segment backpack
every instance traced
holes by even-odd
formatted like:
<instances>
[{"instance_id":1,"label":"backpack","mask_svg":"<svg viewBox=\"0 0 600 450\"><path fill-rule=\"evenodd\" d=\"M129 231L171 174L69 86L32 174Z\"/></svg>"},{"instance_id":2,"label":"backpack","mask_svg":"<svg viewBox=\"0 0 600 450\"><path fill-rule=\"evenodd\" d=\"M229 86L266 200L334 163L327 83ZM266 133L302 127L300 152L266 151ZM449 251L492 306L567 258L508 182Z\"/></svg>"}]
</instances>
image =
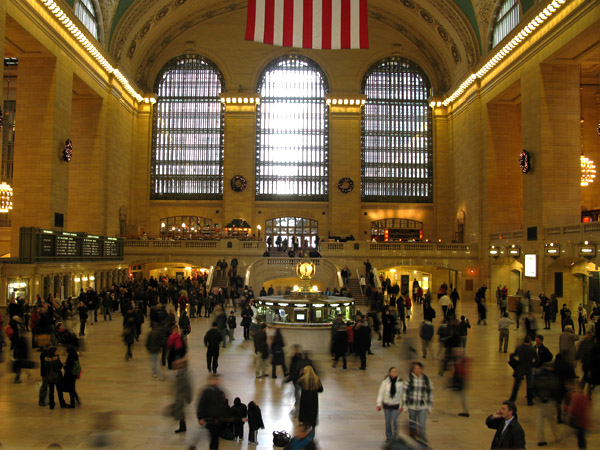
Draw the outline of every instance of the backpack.
<instances>
[{"instance_id":1,"label":"backpack","mask_svg":"<svg viewBox=\"0 0 600 450\"><path fill-rule=\"evenodd\" d=\"M287 432L283 431L276 431L274 432L273 433L273 442L274 446L279 447L283 447L287 445L290 441L291 437Z\"/></svg>"},{"instance_id":2,"label":"backpack","mask_svg":"<svg viewBox=\"0 0 600 450\"><path fill-rule=\"evenodd\" d=\"M82 370L78 359L76 360L75 361L72 370L72 375L76 377L78 380L81 376L81 370Z\"/></svg>"}]
</instances>

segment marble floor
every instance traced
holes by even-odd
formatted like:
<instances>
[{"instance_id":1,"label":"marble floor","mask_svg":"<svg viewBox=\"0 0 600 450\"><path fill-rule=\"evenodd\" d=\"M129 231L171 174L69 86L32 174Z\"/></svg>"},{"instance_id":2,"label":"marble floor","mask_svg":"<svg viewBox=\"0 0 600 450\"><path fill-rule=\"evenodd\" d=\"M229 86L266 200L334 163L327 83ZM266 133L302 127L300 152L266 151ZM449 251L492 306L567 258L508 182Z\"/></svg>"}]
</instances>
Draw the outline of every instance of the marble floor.
<instances>
[{"instance_id":1,"label":"marble floor","mask_svg":"<svg viewBox=\"0 0 600 450\"><path fill-rule=\"evenodd\" d=\"M143 344L148 328L146 323L140 342L134 345L134 359L124 361L124 346L121 340L121 315L109 322L100 321L87 329L86 348L81 357L82 377L76 385L83 405L75 409L50 409L37 406L36 382L40 381L39 370L27 371L22 384L13 384L8 360L0 366L0 441L5 449L43 449L56 442L66 449L91 448L99 435L105 435L114 449L186 449L186 436L173 433L178 425L164 414L167 405L172 402L172 374L166 374L166 381L160 381L151 377L149 356ZM497 352L497 312L491 309L487 326L476 326L475 303L459 304L459 314L467 314L473 324L467 344L467 354L473 359L469 397L471 418L459 417L460 403L457 394L446 389L450 374L438 376L438 361L431 359L424 361L425 371L431 378L435 392L434 412L428 417L427 432L431 447L435 449L488 449L494 433L485 427L485 418L509 396L512 384L511 370L507 363L507 354ZM320 449L380 449L384 439L384 417L374 408L378 387L390 366L397 366L401 375L408 373L410 353L408 349L416 340L420 317L418 313L410 320L408 334L392 348L382 348L379 342L373 341L374 356L368 357L368 371L358 371L358 361L351 357L348 372L331 369L329 355L312 355L325 386L320 398L320 425L316 431ZM257 449L272 449L272 432L279 430L293 431L293 423L289 417L292 394L291 386L282 384L282 378L254 380L252 342L242 340L242 330L237 328L236 339L231 346L221 352L219 371L224 377L223 386L230 401L238 395L245 404L254 399L261 407L266 428L259 432ZM206 381L205 352L202 341L209 319L192 319L192 332L189 339L194 398ZM527 407L523 385L518 399L519 419L524 428L529 449L537 446L535 421L536 407ZM558 444L552 440L550 429L546 429L547 448L572 449L577 448L574 434L566 425L554 425L563 438ZM547 345L554 354L558 346L559 325L545 333ZM242 443L221 441L221 449L248 449L247 436ZM187 410L188 430L193 430L195 422L195 399ZM600 449L600 435L591 432L588 449ZM510 347L514 348L519 332L511 330ZM198 449L208 449L208 439L203 435ZM600 400L597 394L593 404L597 416ZM401 417L401 427L406 425L408 416L405 412Z\"/></svg>"}]
</instances>

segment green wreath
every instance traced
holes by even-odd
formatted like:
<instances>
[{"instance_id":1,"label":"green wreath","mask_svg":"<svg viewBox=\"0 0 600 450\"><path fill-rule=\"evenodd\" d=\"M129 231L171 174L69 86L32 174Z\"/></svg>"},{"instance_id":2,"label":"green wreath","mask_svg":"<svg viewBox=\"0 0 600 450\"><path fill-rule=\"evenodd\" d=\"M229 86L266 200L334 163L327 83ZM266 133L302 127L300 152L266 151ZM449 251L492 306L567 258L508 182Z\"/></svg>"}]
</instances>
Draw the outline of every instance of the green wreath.
<instances>
[{"instance_id":1,"label":"green wreath","mask_svg":"<svg viewBox=\"0 0 600 450\"><path fill-rule=\"evenodd\" d=\"M352 192L354 187L354 183L350 178L346 177L339 179L338 185L338 189L344 194Z\"/></svg>"},{"instance_id":2,"label":"green wreath","mask_svg":"<svg viewBox=\"0 0 600 450\"><path fill-rule=\"evenodd\" d=\"M241 175L237 175L232 178L230 183L231 185L232 190L236 192L241 192L246 188L247 184L247 180Z\"/></svg>"}]
</instances>

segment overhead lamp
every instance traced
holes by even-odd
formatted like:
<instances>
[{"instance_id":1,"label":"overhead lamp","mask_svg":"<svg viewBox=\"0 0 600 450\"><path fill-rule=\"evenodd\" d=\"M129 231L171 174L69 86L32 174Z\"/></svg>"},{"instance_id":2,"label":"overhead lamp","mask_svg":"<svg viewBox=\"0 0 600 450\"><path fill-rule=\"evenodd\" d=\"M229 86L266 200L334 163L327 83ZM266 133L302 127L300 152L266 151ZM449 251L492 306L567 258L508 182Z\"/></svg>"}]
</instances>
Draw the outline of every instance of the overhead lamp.
<instances>
[{"instance_id":1,"label":"overhead lamp","mask_svg":"<svg viewBox=\"0 0 600 450\"><path fill-rule=\"evenodd\" d=\"M491 245L488 250L488 254L493 257L495 258L499 257L500 253L500 248L496 246L492 245Z\"/></svg>"}]
</instances>

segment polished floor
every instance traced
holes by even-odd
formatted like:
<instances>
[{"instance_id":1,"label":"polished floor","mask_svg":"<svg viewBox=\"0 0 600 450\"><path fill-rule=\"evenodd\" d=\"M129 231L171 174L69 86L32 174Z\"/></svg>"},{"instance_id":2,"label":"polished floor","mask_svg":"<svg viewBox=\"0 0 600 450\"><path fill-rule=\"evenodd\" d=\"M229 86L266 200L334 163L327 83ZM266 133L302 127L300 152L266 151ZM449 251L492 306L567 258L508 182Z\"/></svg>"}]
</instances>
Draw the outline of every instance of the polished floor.
<instances>
[{"instance_id":1,"label":"polished floor","mask_svg":"<svg viewBox=\"0 0 600 450\"><path fill-rule=\"evenodd\" d=\"M92 448L99 439L107 440L113 449L186 449L186 436L174 433L177 424L163 413L172 399L172 374L167 373L165 382L151 377L150 360L143 344L148 327L144 324L144 333L134 348L134 359L125 362L121 336L121 315L109 322L100 321L87 329L86 348L81 357L82 377L76 386L83 405L75 409L50 409L37 406L36 382L40 380L39 370L27 371L22 384L13 384L8 360L2 364L0 375L0 441L5 449L46 449L50 443L58 443L65 449ZM323 380L324 390L320 397L320 425L316 432L321 449L380 449L384 439L384 414L375 410L375 403L378 387L390 366L397 366L401 375L408 372L411 345L415 345L420 318L419 313L409 321L409 333L392 348L382 348L379 342L373 341L374 356L368 357L368 371L358 371L358 361L351 357L348 372L331 369L328 355L312 355ZM506 354L497 352L496 311L491 309L487 326L477 326L474 303L459 306L459 313L466 314L473 324L467 346L467 353L473 360L469 394L470 418L459 417L460 401L455 393L446 389L450 374L438 376L438 361L431 359L424 361L426 373L431 377L435 392L434 410L427 422L428 439L433 449L488 449L494 433L485 427L485 418L509 396L513 380ZM245 404L254 399L261 407L266 428L259 432L257 449L272 449L272 432L279 430L293 431L293 423L289 417L292 394L291 386L282 384L282 378L254 380L252 342L242 340L242 330L238 327L234 344L221 352L219 371L224 377L223 386L231 402L238 395ZM192 319L192 332L189 339L194 399L187 412L189 436L194 431L196 398L207 377L202 339L209 319ZM525 430L528 448L538 447L535 420L537 407L527 407L523 385L518 399L519 419ZM563 437L560 443L553 442L549 427L546 431L548 448L577 449L574 433L565 425L554 425ZM559 325L546 332L546 344L555 354L558 346ZM248 449L247 435L242 443L221 441L221 449ZM600 436L593 432L589 437L588 449L600 449ZM202 434L198 449L208 449L208 439ZM510 347L514 348L519 332L511 330ZM597 416L600 401L597 394L593 404ZM406 426L407 416L405 412L400 419L402 427Z\"/></svg>"}]
</instances>

